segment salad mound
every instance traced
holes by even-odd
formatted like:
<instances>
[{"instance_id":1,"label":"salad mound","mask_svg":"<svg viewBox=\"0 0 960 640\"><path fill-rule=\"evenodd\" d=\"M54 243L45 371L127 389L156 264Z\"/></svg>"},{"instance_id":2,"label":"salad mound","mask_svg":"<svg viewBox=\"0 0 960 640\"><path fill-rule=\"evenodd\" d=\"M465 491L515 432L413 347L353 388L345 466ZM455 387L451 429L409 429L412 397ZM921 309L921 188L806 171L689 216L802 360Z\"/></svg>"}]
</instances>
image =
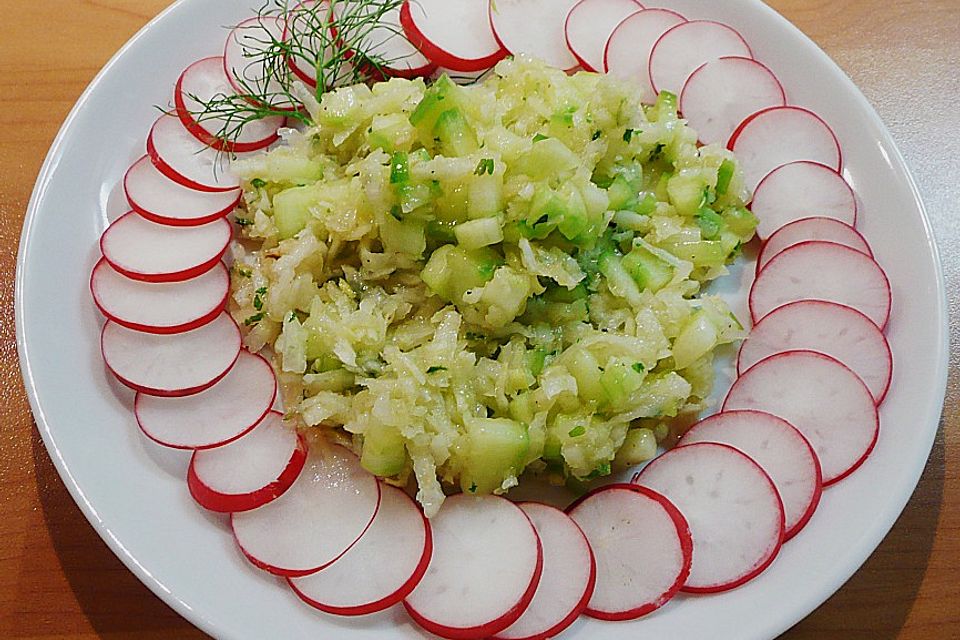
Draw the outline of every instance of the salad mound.
<instances>
[{"instance_id":1,"label":"salad mound","mask_svg":"<svg viewBox=\"0 0 960 640\"><path fill-rule=\"evenodd\" d=\"M696 133L678 118L675 96L662 92L655 106L641 107L639 89L609 76L586 73L570 75L524 58L501 61L488 80L462 87L444 76L428 86L421 80L398 79L328 91L319 103L304 95L313 126L283 132L283 144L271 152L232 163L244 184L244 198L236 220L241 230L234 251L231 309L251 350L273 349L288 414L353 446L367 470L402 486L415 476L425 513L435 515L447 492L503 493L526 471L545 474L553 481L578 483L653 457L676 421L691 422L711 392L713 350L740 337L743 329L720 298L702 293L704 284L720 276L754 232L757 220L743 207L743 182L734 156L717 145L698 147Z\"/></svg>"}]
</instances>

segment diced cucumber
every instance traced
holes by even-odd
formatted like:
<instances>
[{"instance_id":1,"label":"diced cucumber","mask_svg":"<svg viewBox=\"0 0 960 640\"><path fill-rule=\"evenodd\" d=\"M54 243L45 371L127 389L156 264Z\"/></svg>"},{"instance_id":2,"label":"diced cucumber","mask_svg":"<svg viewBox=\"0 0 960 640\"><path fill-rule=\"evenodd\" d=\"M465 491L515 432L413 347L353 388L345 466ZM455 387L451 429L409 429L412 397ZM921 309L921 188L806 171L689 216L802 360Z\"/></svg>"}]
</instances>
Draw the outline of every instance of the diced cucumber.
<instances>
[{"instance_id":1,"label":"diced cucumber","mask_svg":"<svg viewBox=\"0 0 960 640\"><path fill-rule=\"evenodd\" d=\"M702 207L697 213L695 217L701 232L702 238L706 240L714 240L719 238L723 225L723 220L720 214L707 207Z\"/></svg>"},{"instance_id":2,"label":"diced cucumber","mask_svg":"<svg viewBox=\"0 0 960 640\"><path fill-rule=\"evenodd\" d=\"M479 147L475 133L459 109L451 109L440 114L434 127L434 133L440 144L440 150L444 155L457 157L468 155L476 151Z\"/></svg>"},{"instance_id":3,"label":"diced cucumber","mask_svg":"<svg viewBox=\"0 0 960 640\"><path fill-rule=\"evenodd\" d=\"M458 244L467 250L476 249L486 246L493 245L503 241L502 219L494 217L467 221L454 227L454 231Z\"/></svg>"},{"instance_id":4,"label":"diced cucumber","mask_svg":"<svg viewBox=\"0 0 960 640\"><path fill-rule=\"evenodd\" d=\"M586 401L602 401L605 397L604 390L599 380L602 372L596 358L586 349L573 347L564 354L564 362L567 369L577 382L579 397Z\"/></svg>"},{"instance_id":5,"label":"diced cucumber","mask_svg":"<svg viewBox=\"0 0 960 640\"><path fill-rule=\"evenodd\" d=\"M457 107L459 103L460 89L448 76L442 75L424 92L424 96L409 117L410 123L416 127L425 141L429 141L433 136L433 130L441 114L446 111Z\"/></svg>"},{"instance_id":6,"label":"diced cucumber","mask_svg":"<svg viewBox=\"0 0 960 640\"><path fill-rule=\"evenodd\" d=\"M312 185L287 189L276 194L273 199L273 215L280 239L291 238L302 230L312 218L311 208L317 206L316 190Z\"/></svg>"},{"instance_id":7,"label":"diced cucumber","mask_svg":"<svg viewBox=\"0 0 960 640\"><path fill-rule=\"evenodd\" d=\"M730 184L735 172L736 166L734 162L729 159L724 159L718 169L717 175L716 192L719 195L724 195L727 193Z\"/></svg>"},{"instance_id":8,"label":"diced cucumber","mask_svg":"<svg viewBox=\"0 0 960 640\"><path fill-rule=\"evenodd\" d=\"M390 176L389 181L391 185L400 186L408 184L410 179L409 176L408 155L406 152L398 151L391 156L390 165Z\"/></svg>"},{"instance_id":9,"label":"diced cucumber","mask_svg":"<svg viewBox=\"0 0 960 640\"><path fill-rule=\"evenodd\" d=\"M503 209L503 194L502 175L485 174L470 179L467 188L467 213L469 218L473 219L489 217L500 213Z\"/></svg>"},{"instance_id":10,"label":"diced cucumber","mask_svg":"<svg viewBox=\"0 0 960 640\"><path fill-rule=\"evenodd\" d=\"M746 241L752 238L758 223L756 216L750 211L744 207L732 207L727 209L722 213L722 217L730 231L734 232Z\"/></svg>"},{"instance_id":11,"label":"diced cucumber","mask_svg":"<svg viewBox=\"0 0 960 640\"><path fill-rule=\"evenodd\" d=\"M605 393L607 401L614 409L622 407L626 404L632 394L636 392L642 384L644 375L623 362L614 361L605 368L600 377L600 383Z\"/></svg>"},{"instance_id":12,"label":"diced cucumber","mask_svg":"<svg viewBox=\"0 0 960 640\"><path fill-rule=\"evenodd\" d=\"M705 205L705 193L706 183L700 175L686 175L681 173L670 177L667 186L667 193L671 202L680 215L692 217Z\"/></svg>"},{"instance_id":13,"label":"diced cucumber","mask_svg":"<svg viewBox=\"0 0 960 640\"><path fill-rule=\"evenodd\" d=\"M554 285L548 287L542 297L548 302L567 303L572 303L587 297L589 293L585 284L581 283L572 289L567 289L566 287Z\"/></svg>"},{"instance_id":14,"label":"diced cucumber","mask_svg":"<svg viewBox=\"0 0 960 640\"><path fill-rule=\"evenodd\" d=\"M531 150L522 157L517 164L516 170L535 179L556 179L572 172L579 166L580 161L577 155L559 140L555 138L545 138L532 146Z\"/></svg>"},{"instance_id":15,"label":"diced cucumber","mask_svg":"<svg viewBox=\"0 0 960 640\"><path fill-rule=\"evenodd\" d=\"M390 477L401 473L406 465L407 456L403 437L398 429L371 420L364 434L360 461L362 466L372 474L382 477Z\"/></svg>"},{"instance_id":16,"label":"diced cucumber","mask_svg":"<svg viewBox=\"0 0 960 640\"><path fill-rule=\"evenodd\" d=\"M500 488L504 478L511 475L517 475L522 471L521 466L529 448L530 440L526 425L514 420L505 418L468 418L464 420L466 428L465 446L469 453L462 457L464 465L461 471L460 480L461 489L466 493L479 495L491 493Z\"/></svg>"},{"instance_id":17,"label":"diced cucumber","mask_svg":"<svg viewBox=\"0 0 960 640\"><path fill-rule=\"evenodd\" d=\"M444 245L434 251L421 273L421 277L431 290L445 300L452 302L459 302L466 291L470 289L483 286L492 279L497 268L503 261L497 252L487 247L470 251L454 245Z\"/></svg>"},{"instance_id":18,"label":"diced cucumber","mask_svg":"<svg viewBox=\"0 0 960 640\"><path fill-rule=\"evenodd\" d=\"M385 251L393 253L403 253L417 258L421 257L426 248L425 227L426 223L422 220L412 219L397 220L391 216L386 216L380 226L380 237Z\"/></svg>"},{"instance_id":19,"label":"diced cucumber","mask_svg":"<svg viewBox=\"0 0 960 640\"><path fill-rule=\"evenodd\" d=\"M683 369L692 364L698 359L714 348L718 343L719 338L717 328L706 313L698 310L687 322L675 340L673 346L673 355L676 368Z\"/></svg>"},{"instance_id":20,"label":"diced cucumber","mask_svg":"<svg viewBox=\"0 0 960 640\"><path fill-rule=\"evenodd\" d=\"M623 298L636 307L641 304L641 294L637 284L628 271L624 268L620 256L612 253L602 255L599 261L600 272L606 277L608 287L615 296Z\"/></svg>"},{"instance_id":21,"label":"diced cucumber","mask_svg":"<svg viewBox=\"0 0 960 640\"><path fill-rule=\"evenodd\" d=\"M497 268L493 278L485 285L480 301L481 306L486 306L485 322L492 327L502 327L522 313L528 298L533 293L532 286L536 279L507 265Z\"/></svg>"},{"instance_id":22,"label":"diced cucumber","mask_svg":"<svg viewBox=\"0 0 960 640\"><path fill-rule=\"evenodd\" d=\"M404 114L400 113L392 113L383 115L375 115L367 135L369 146L374 149L379 148L389 153L400 151L409 151L416 139L416 131Z\"/></svg>"},{"instance_id":23,"label":"diced cucumber","mask_svg":"<svg viewBox=\"0 0 960 640\"><path fill-rule=\"evenodd\" d=\"M533 421L535 413L535 404L533 398L533 394L529 392L524 392L519 394L510 401L509 406L509 412L511 417L515 420L522 423L527 424Z\"/></svg>"},{"instance_id":24,"label":"diced cucumber","mask_svg":"<svg viewBox=\"0 0 960 640\"><path fill-rule=\"evenodd\" d=\"M652 459L656 456L658 445L656 437L653 431L647 428L638 428L628 431L625 440L614 461L615 466L623 469Z\"/></svg>"},{"instance_id":25,"label":"diced cucumber","mask_svg":"<svg viewBox=\"0 0 960 640\"><path fill-rule=\"evenodd\" d=\"M562 195L565 199L565 210L562 217L557 226L558 231L569 240L574 240L591 226L586 204L579 190L570 187L569 183L563 187Z\"/></svg>"},{"instance_id":26,"label":"diced cucumber","mask_svg":"<svg viewBox=\"0 0 960 640\"><path fill-rule=\"evenodd\" d=\"M641 290L648 290L655 293L668 284L673 279L673 267L661 258L655 255L646 248L639 246L633 248L622 260L622 264Z\"/></svg>"},{"instance_id":27,"label":"diced cucumber","mask_svg":"<svg viewBox=\"0 0 960 640\"><path fill-rule=\"evenodd\" d=\"M660 243L660 247L668 251L679 258L691 262L697 267L714 267L723 265L726 260L726 254L720 241L707 240L693 241L677 236L673 236Z\"/></svg>"}]
</instances>

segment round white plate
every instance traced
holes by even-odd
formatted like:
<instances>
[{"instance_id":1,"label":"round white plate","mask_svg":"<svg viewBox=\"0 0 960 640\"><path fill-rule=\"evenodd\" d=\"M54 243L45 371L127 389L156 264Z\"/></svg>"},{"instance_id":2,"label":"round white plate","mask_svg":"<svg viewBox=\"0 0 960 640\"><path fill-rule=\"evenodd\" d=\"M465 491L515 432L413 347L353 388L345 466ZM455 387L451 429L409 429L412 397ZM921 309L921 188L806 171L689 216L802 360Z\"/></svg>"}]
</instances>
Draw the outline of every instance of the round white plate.
<instances>
[{"instance_id":1,"label":"round white plate","mask_svg":"<svg viewBox=\"0 0 960 640\"><path fill-rule=\"evenodd\" d=\"M20 247L16 293L17 336L22 370L38 427L54 462L76 502L112 550L149 588L197 626L219 638L421 638L401 609L362 619L338 619L314 612L274 578L249 566L235 548L225 521L201 510L190 498L184 482L187 455L162 449L140 435L131 413L132 393L111 381L98 352L99 318L89 294L86 279L98 256L97 241L108 222L126 209L118 184L126 167L144 151L144 138L157 113L153 105L168 103L178 72L195 59L217 53L226 34L222 27L251 14L246 3L181 0L142 30L107 65L81 97L50 150L29 205ZM581 618L563 637L596 640L631 637L737 639L772 638L803 618L853 574L889 530L912 493L930 451L941 410L947 372L947 328L943 282L933 239L918 193L889 134L861 93L828 57L787 21L758 1L706 3L695 0L670 0L667 4L693 17L720 19L741 30L757 54L782 80L792 101L816 110L836 129L845 154L845 175L863 201L860 227L892 282L894 302L888 333L895 357L894 380L882 409L882 432L875 452L856 474L828 490L808 527L785 547L772 567L752 583L722 595L677 598L655 614L633 623L605 623ZM753 269L745 264L721 285L745 319L744 297Z\"/></svg>"}]
</instances>

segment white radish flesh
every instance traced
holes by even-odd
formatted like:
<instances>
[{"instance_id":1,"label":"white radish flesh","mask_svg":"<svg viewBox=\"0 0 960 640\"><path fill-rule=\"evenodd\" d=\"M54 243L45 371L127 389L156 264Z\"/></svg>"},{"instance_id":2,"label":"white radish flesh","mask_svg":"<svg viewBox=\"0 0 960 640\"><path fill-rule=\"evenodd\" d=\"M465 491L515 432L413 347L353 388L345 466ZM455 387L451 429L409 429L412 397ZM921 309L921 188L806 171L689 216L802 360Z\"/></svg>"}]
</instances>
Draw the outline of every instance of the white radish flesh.
<instances>
[{"instance_id":1,"label":"white radish flesh","mask_svg":"<svg viewBox=\"0 0 960 640\"><path fill-rule=\"evenodd\" d=\"M597 582L586 611L592 617L609 620L634 619L654 611L670 600L686 582L691 568L693 542L688 524L677 508L664 497L649 489L635 485L611 485L597 490L572 505L568 513L581 527L588 539L596 559L597 569Z\"/></svg>"},{"instance_id":2,"label":"white radish flesh","mask_svg":"<svg viewBox=\"0 0 960 640\"><path fill-rule=\"evenodd\" d=\"M500 640L530 640L555 637L572 624L585 608L593 592L596 579L596 564L588 541L580 527L564 512L548 505L527 502L518 505L531 520L540 538L543 550L543 571L536 593L523 615L512 625L495 636Z\"/></svg>"},{"instance_id":3,"label":"white radish flesh","mask_svg":"<svg viewBox=\"0 0 960 640\"><path fill-rule=\"evenodd\" d=\"M566 18L564 31L568 48L584 69L588 71L600 72L604 71L604 52L607 41L615 28L624 20L634 13L645 7L634 0L580 0L570 10Z\"/></svg>"},{"instance_id":4,"label":"white radish flesh","mask_svg":"<svg viewBox=\"0 0 960 640\"><path fill-rule=\"evenodd\" d=\"M854 471L864 461L875 444L879 429L879 417L871 394L859 377L844 365L829 356L811 351L788 351L771 356L755 364L734 382L724 402L723 410L751 409L774 414L788 421L807 438L820 460L824 486L836 482Z\"/></svg>"},{"instance_id":5,"label":"white radish flesh","mask_svg":"<svg viewBox=\"0 0 960 640\"><path fill-rule=\"evenodd\" d=\"M331 446L311 452L305 466L295 483L279 498L257 509L233 514L231 521L235 539L243 552L254 565L271 573L289 577L307 575L325 567L338 559L352 547L367 530L374 518L380 501L379 481L361 467L355 455L338 446Z\"/></svg>"},{"instance_id":6,"label":"white radish flesh","mask_svg":"<svg viewBox=\"0 0 960 640\"><path fill-rule=\"evenodd\" d=\"M652 49L664 33L676 26L686 22L686 18L670 9L652 8L634 13L619 24L611 34L605 46L604 63L605 71L619 78L637 83L641 90L641 101L651 104L656 100L656 92L650 82L649 69L649 60Z\"/></svg>"},{"instance_id":7,"label":"white radish flesh","mask_svg":"<svg viewBox=\"0 0 960 640\"><path fill-rule=\"evenodd\" d=\"M234 210L240 200L241 192L239 188L229 191L217 193L200 191L183 185L164 174L153 164L149 156L143 156L130 167L124 177L124 190L129 203L133 210L152 222L172 226L195 226L204 225L224 217Z\"/></svg>"},{"instance_id":8,"label":"white radish flesh","mask_svg":"<svg viewBox=\"0 0 960 640\"><path fill-rule=\"evenodd\" d=\"M228 154L223 153L199 141L187 130L175 115L163 115L154 123L147 140L147 151L153 164L164 176L188 188L203 192L229 192L239 188L239 180L230 170Z\"/></svg>"},{"instance_id":9,"label":"white radish flesh","mask_svg":"<svg viewBox=\"0 0 960 640\"><path fill-rule=\"evenodd\" d=\"M228 80L236 93L246 96L256 95L269 98L269 106L275 109L286 111L295 111L299 106L287 97L282 84L274 72L265 67L272 58L271 50L275 50L275 44L283 41L285 28L283 19L276 16L263 15L250 18L241 22L233 28L227 38L223 55L224 70Z\"/></svg>"},{"instance_id":10,"label":"white radish flesh","mask_svg":"<svg viewBox=\"0 0 960 640\"><path fill-rule=\"evenodd\" d=\"M815 300L802 300L782 306L766 316L753 328L741 347L737 367L740 375L758 362L774 354L792 350L812 350L831 356L846 365L863 380L878 405L882 401L890 384L892 372L892 354L887 339L872 321L860 312L845 305Z\"/></svg>"},{"instance_id":11,"label":"white radish flesh","mask_svg":"<svg viewBox=\"0 0 960 640\"><path fill-rule=\"evenodd\" d=\"M755 323L778 307L804 298L830 301L853 307L868 317L881 329L886 325L891 305L891 293L888 278L874 259L854 249L830 242L808 241L790 247L772 258L756 277L750 291L749 304L752 318Z\"/></svg>"},{"instance_id":12,"label":"white radish flesh","mask_svg":"<svg viewBox=\"0 0 960 640\"><path fill-rule=\"evenodd\" d=\"M101 333L101 351L106 365L122 384L146 394L171 397L191 395L209 388L225 375L237 359L241 345L240 330L228 314L222 313L210 323L187 332L170 335L147 334L129 329L108 320Z\"/></svg>"},{"instance_id":13,"label":"white radish flesh","mask_svg":"<svg viewBox=\"0 0 960 640\"><path fill-rule=\"evenodd\" d=\"M489 17L495 36L502 46L513 56L524 54L543 61L548 65L563 70L571 70L580 65L567 46L564 34L564 25L569 12L577 0L492 0L490 4Z\"/></svg>"},{"instance_id":14,"label":"white radish flesh","mask_svg":"<svg viewBox=\"0 0 960 640\"><path fill-rule=\"evenodd\" d=\"M836 169L818 162L808 161L797 161L781 165L766 175L757 187L750 208L758 218L757 234L761 239L769 237L782 227L794 221L812 216L836 219L852 227L856 226L858 209L856 197L853 190Z\"/></svg>"},{"instance_id":15,"label":"white radish flesh","mask_svg":"<svg viewBox=\"0 0 960 640\"><path fill-rule=\"evenodd\" d=\"M369 32L362 36L360 47L366 55L377 59L385 75L411 78L429 75L437 67L405 37L400 22L400 5L394 5L385 11L378 5L359 2L351 4L338 3L337 7L342 9L337 13L342 16L343 8L349 9L352 20L364 19L370 20L373 14L377 12L377 25L369 27Z\"/></svg>"},{"instance_id":16,"label":"white radish flesh","mask_svg":"<svg viewBox=\"0 0 960 640\"><path fill-rule=\"evenodd\" d=\"M400 23L409 41L435 64L455 71L468 72L487 70L507 54L495 37L489 21L487 3L480 0L408 0L401 6Z\"/></svg>"},{"instance_id":17,"label":"white radish flesh","mask_svg":"<svg viewBox=\"0 0 960 640\"><path fill-rule=\"evenodd\" d=\"M272 367L264 358L242 350L237 361L223 378L206 390L191 396L170 398L152 396L138 393L134 403L134 411L138 424L145 435L162 445L179 449L202 449L224 445L242 436L259 423L269 411L276 397L277 383Z\"/></svg>"},{"instance_id":18,"label":"white radish flesh","mask_svg":"<svg viewBox=\"0 0 960 640\"><path fill-rule=\"evenodd\" d=\"M695 424L680 440L680 446L702 442L715 442L733 446L747 455L766 472L775 485L783 503L785 518L785 539L791 538L803 528L818 506L822 491L822 479L820 463L810 444L799 431L782 418L758 411L742 410L718 413Z\"/></svg>"},{"instance_id":19,"label":"white radish flesh","mask_svg":"<svg viewBox=\"0 0 960 640\"><path fill-rule=\"evenodd\" d=\"M177 227L155 223L134 212L128 212L113 222L101 236L100 247L104 257L116 271L130 278L147 282L174 282L186 280L204 274L216 266L225 252L232 237L231 224L223 217L206 224L190 227Z\"/></svg>"},{"instance_id":20,"label":"white radish flesh","mask_svg":"<svg viewBox=\"0 0 960 640\"><path fill-rule=\"evenodd\" d=\"M728 142L727 147L735 153L743 169L747 188L753 191L765 176L778 167L787 163L806 160L820 163L839 171L842 161L840 146L834 132L818 115L804 108L794 106L770 107L754 114L741 123ZM803 217L811 215L828 215L824 212L807 209Z\"/></svg>"},{"instance_id":21,"label":"white radish flesh","mask_svg":"<svg viewBox=\"0 0 960 640\"><path fill-rule=\"evenodd\" d=\"M228 271L223 264L192 279L176 282L147 282L131 279L115 271L105 259L101 259L94 268L91 277L90 286L94 301L100 311L112 321L127 328L153 334L171 334L182 333L202 326L214 320L226 306L230 283Z\"/></svg>"},{"instance_id":22,"label":"white radish flesh","mask_svg":"<svg viewBox=\"0 0 960 640\"><path fill-rule=\"evenodd\" d=\"M478 497L460 494L446 499L439 513L431 521L434 547L432 559L422 580L405 601L406 610L417 623L429 632L448 638L478 639L495 635L515 622L530 603L541 576L543 559L541 544L533 526L522 510L506 499L493 495Z\"/></svg>"},{"instance_id":23,"label":"white radish flesh","mask_svg":"<svg viewBox=\"0 0 960 640\"><path fill-rule=\"evenodd\" d=\"M748 581L762 572L778 554L784 535L784 516L782 503L775 487L763 469L742 452L727 445L715 443L698 443L673 449L655 459L641 471L634 481L662 494L676 506L688 521L693 541L693 557L691 571L683 590L696 593L707 593L729 590Z\"/></svg>"},{"instance_id":24,"label":"white radish flesh","mask_svg":"<svg viewBox=\"0 0 960 640\"><path fill-rule=\"evenodd\" d=\"M786 105L785 93L779 81L767 67L751 58L730 56L707 62L692 73L686 82L680 95L679 108L683 116L697 132L702 143L725 145L742 120L763 108Z\"/></svg>"},{"instance_id":25,"label":"white radish flesh","mask_svg":"<svg viewBox=\"0 0 960 640\"><path fill-rule=\"evenodd\" d=\"M733 28L721 23L703 20L696 20L683 23L672 28L661 36L650 53L649 70L651 85L657 93L667 91L679 95L686 81L696 69L708 62L727 56L736 56L752 58L752 52L743 37Z\"/></svg>"},{"instance_id":26,"label":"white radish flesh","mask_svg":"<svg viewBox=\"0 0 960 640\"><path fill-rule=\"evenodd\" d=\"M381 483L381 502L375 518L369 529L351 549L335 562L322 570L304 577L289 579L289 584L301 599L324 612L339 615L365 615L386 609L402 601L417 585L425 572L432 555L432 539L430 525L417 504L404 491Z\"/></svg>"},{"instance_id":27,"label":"white radish flesh","mask_svg":"<svg viewBox=\"0 0 960 640\"><path fill-rule=\"evenodd\" d=\"M826 241L844 245L872 257L872 252L865 238L851 226L837 219L825 217L811 217L796 220L785 225L777 230L764 242L757 260L757 268L758 272L774 257L789 247L808 241Z\"/></svg>"}]
</instances>

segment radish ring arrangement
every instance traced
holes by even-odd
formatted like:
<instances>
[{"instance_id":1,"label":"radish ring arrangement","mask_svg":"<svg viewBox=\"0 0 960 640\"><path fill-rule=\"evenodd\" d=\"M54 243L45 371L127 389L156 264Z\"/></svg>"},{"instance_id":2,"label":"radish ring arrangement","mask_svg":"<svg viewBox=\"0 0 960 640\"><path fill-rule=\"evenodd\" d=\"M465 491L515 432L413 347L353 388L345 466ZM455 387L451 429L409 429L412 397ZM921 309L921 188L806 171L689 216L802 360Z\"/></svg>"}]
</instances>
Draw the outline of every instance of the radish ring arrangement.
<instances>
[{"instance_id":1,"label":"radish ring arrangement","mask_svg":"<svg viewBox=\"0 0 960 640\"><path fill-rule=\"evenodd\" d=\"M376 76L428 76L437 68L483 73L506 55L532 55L560 69L602 70L641 84L651 102L659 90L677 93L683 116L701 130L702 144L723 144L740 159L762 242L750 299L752 328L740 349L736 379L718 413L701 421L626 483L594 489L562 511L539 503L514 504L501 496L452 496L431 521L407 494L369 474L349 450L294 430L273 408L279 384L268 360L241 347L241 329L225 311L231 215L242 197L240 180L230 172L230 154L264 149L281 137L283 124L305 118L298 104L279 94L269 70L249 61L259 42L246 29L267 19L269 36L282 44L291 29L280 19L253 17L230 32L221 55L198 60L183 71L172 94L173 109L146 132L145 155L131 166L123 182L131 211L109 225L101 240L102 257L91 274L92 298L107 319L100 337L104 363L120 382L138 392L133 410L145 436L162 445L192 452L187 483L191 495L205 509L228 514L236 544L253 565L286 580L301 600L331 615L363 615L402 605L424 629L446 638L549 638L561 633L582 614L613 622L647 616L681 593L709 593L733 589L762 573L830 495L824 489L853 473L866 460L881 434L878 409L890 384L893 362L883 331L893 302L889 282L856 224L860 217L856 194L843 177L841 144L829 124L811 110L790 103L790 91L751 49L748 38L726 25L627 0L436 2L407 0L378 13L379 31L365 32L362 44L412 59L375 65ZM323 55L307 70L300 51L289 54L289 71L309 84L326 86ZM224 105L247 103L260 116L241 122L197 110L211 101ZM323 42L342 42L335 12L322 13ZM356 68L373 70L358 43L346 47ZM467 38L450 38L450 33L471 16L476 24Z\"/></svg>"}]
</instances>

